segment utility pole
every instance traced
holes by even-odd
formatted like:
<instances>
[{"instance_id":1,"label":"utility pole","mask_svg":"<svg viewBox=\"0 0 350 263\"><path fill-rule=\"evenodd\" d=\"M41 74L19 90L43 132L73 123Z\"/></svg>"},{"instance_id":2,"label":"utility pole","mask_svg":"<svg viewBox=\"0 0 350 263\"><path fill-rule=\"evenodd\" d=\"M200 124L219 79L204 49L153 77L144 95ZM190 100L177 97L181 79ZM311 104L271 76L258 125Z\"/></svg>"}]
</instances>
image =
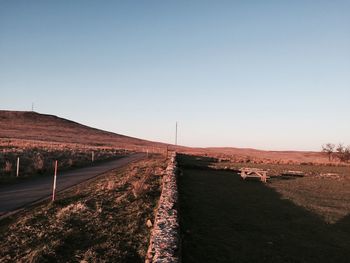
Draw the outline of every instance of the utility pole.
<instances>
[{"instance_id":1,"label":"utility pole","mask_svg":"<svg viewBox=\"0 0 350 263\"><path fill-rule=\"evenodd\" d=\"M32 101L32 106L31 110L33 113L34 109L34 103Z\"/></svg>"},{"instance_id":2,"label":"utility pole","mask_svg":"<svg viewBox=\"0 0 350 263\"><path fill-rule=\"evenodd\" d=\"M175 138L175 146L177 146L177 140L178 128L178 124L176 121L176 125Z\"/></svg>"}]
</instances>

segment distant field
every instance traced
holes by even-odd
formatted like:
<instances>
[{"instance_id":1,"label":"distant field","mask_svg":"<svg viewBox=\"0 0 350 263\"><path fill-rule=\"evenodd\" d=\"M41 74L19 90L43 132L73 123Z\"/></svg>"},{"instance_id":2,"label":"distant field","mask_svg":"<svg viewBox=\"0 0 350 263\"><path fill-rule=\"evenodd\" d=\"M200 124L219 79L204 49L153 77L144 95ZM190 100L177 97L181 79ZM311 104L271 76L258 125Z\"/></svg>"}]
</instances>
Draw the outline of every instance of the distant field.
<instances>
[{"instance_id":1,"label":"distant field","mask_svg":"<svg viewBox=\"0 0 350 263\"><path fill-rule=\"evenodd\" d=\"M164 158L155 156L149 159L134 163L118 171L110 172L97 180L77 186L67 192L58 195L58 200L54 203L46 203L7 219L0 221L0 262L114 262L144 262L145 256L148 246L150 230L146 224L148 219L153 221L155 208L160 194L160 187L161 175L165 168Z\"/></svg>"},{"instance_id":2,"label":"distant field","mask_svg":"<svg viewBox=\"0 0 350 263\"><path fill-rule=\"evenodd\" d=\"M299 171L303 172L306 176L317 176L322 174L333 173L344 176L350 176L350 166L337 164L338 165L324 165L326 164L318 165L314 165L306 164L302 165L294 164L272 164L248 163L226 162L218 162L220 163L215 162L215 167L221 169L239 169L243 167L259 168L262 169L267 170L269 175L280 175L288 171Z\"/></svg>"},{"instance_id":3,"label":"distant field","mask_svg":"<svg viewBox=\"0 0 350 263\"><path fill-rule=\"evenodd\" d=\"M240 148L224 148L207 148L205 154L209 156L215 157L219 159L227 159L233 162L256 163L263 163L286 164L314 163L329 163L328 156L324 153L312 151L267 151L254 149Z\"/></svg>"},{"instance_id":4,"label":"distant field","mask_svg":"<svg viewBox=\"0 0 350 263\"><path fill-rule=\"evenodd\" d=\"M349 177L335 178L307 177L282 180L280 176L266 184L256 181L243 181L238 174L230 170L219 170L211 167L216 167L215 159L182 155L179 159L182 172L179 177L182 253L183 262L347 262L350 257L350 186Z\"/></svg>"}]
</instances>

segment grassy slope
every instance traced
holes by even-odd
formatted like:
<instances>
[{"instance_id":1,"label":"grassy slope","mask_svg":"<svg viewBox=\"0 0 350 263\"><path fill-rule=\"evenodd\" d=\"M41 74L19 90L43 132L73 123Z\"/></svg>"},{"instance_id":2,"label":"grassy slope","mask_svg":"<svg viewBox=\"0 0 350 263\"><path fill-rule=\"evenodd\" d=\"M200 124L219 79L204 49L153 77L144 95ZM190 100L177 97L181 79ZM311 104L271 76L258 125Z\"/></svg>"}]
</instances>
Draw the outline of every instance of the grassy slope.
<instances>
[{"instance_id":1,"label":"grassy slope","mask_svg":"<svg viewBox=\"0 0 350 263\"><path fill-rule=\"evenodd\" d=\"M140 150L144 147L153 148L153 151L160 151L164 152L167 144L143 140L100 130L85 126L78 123L50 115L41 114L33 112L7 111L0 110L0 142L2 138L28 140L35 140L52 142L71 143L76 143L84 145L97 145ZM263 151L252 149L226 148L194 148L177 146L177 151L202 155L206 154L214 156L227 158L241 156L245 158L272 160L279 160L301 162L327 162L326 156L316 152L269 151ZM169 147L174 148L174 146Z\"/></svg>"},{"instance_id":2,"label":"grassy slope","mask_svg":"<svg viewBox=\"0 0 350 263\"><path fill-rule=\"evenodd\" d=\"M78 262L82 260L89 262L143 262L149 241L149 230L146 225L147 219L153 219L153 212L160 193L160 178L157 174L161 173L164 168L164 160L159 157L135 163L120 171L110 173L94 182L73 189L66 193L59 195L59 200L53 204L44 204L29 211L20 214L13 218L1 222L0 235L0 262Z\"/></svg>"},{"instance_id":3,"label":"grassy slope","mask_svg":"<svg viewBox=\"0 0 350 263\"><path fill-rule=\"evenodd\" d=\"M183 262L347 262L350 257L350 219L349 215L345 216L334 224L327 224L321 216L295 204L292 197L287 200L272 188L266 186L259 182L242 181L239 176L231 171L223 171L206 168L205 160L200 161L202 167L195 167L194 164L199 162L192 157L183 157L179 164L186 164L182 167L183 173L179 179L181 224L183 240L182 244ZM323 191L318 197L322 200L334 199L330 192L322 196L327 191ZM275 184L276 188L293 190L291 185L284 187L282 180L279 185ZM326 185L318 184L321 188ZM345 202L338 199L338 203ZM287 182L292 185L292 180ZM350 213L348 209L345 214Z\"/></svg>"},{"instance_id":4,"label":"grassy slope","mask_svg":"<svg viewBox=\"0 0 350 263\"><path fill-rule=\"evenodd\" d=\"M93 128L68 120L51 115L40 114L35 112L4 111L0 111L0 138L22 139L31 140L47 141L67 143L76 143L88 145L102 145L124 147L142 146L165 147L164 144L143 140L126 136L104 131Z\"/></svg>"}]
</instances>

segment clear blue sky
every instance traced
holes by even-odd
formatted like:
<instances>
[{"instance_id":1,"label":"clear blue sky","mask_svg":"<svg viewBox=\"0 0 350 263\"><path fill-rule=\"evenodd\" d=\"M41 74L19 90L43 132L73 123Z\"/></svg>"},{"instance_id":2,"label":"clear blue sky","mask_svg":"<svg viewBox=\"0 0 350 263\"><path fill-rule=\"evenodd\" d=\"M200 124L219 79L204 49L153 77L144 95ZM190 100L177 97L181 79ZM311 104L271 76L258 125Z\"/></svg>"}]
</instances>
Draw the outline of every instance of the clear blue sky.
<instances>
[{"instance_id":1,"label":"clear blue sky","mask_svg":"<svg viewBox=\"0 0 350 263\"><path fill-rule=\"evenodd\" d=\"M179 144L191 146L226 146L281 150L319 150L321 144L329 142L350 144L350 1L203 1L125 1L32 1L0 0L0 109L29 110L33 101L37 112L53 114L106 130L151 140L174 143L175 120L179 122Z\"/></svg>"}]
</instances>

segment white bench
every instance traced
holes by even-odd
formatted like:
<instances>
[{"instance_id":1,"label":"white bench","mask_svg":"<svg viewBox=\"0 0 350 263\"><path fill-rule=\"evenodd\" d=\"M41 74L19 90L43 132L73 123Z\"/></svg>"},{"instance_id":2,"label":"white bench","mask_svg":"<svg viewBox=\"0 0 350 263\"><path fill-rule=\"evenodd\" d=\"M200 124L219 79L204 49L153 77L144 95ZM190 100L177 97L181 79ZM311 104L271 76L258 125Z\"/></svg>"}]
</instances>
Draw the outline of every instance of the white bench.
<instances>
[{"instance_id":1,"label":"white bench","mask_svg":"<svg viewBox=\"0 0 350 263\"><path fill-rule=\"evenodd\" d=\"M259 178L262 182L266 183L268 181L266 180L270 178L271 177L267 176L267 171L261 169L255 168L241 168L240 171L240 175L244 180L247 178Z\"/></svg>"}]
</instances>

